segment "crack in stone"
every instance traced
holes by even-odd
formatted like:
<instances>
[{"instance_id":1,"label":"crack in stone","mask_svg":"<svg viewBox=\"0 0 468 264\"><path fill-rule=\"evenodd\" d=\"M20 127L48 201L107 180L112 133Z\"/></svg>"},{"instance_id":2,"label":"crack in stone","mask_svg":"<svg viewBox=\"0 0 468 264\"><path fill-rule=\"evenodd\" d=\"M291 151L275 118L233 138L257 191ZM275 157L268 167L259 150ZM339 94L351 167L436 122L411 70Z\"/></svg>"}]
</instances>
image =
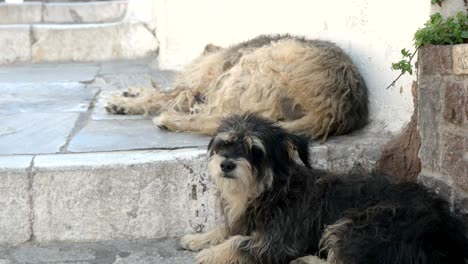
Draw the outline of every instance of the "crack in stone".
<instances>
[{"instance_id":1,"label":"crack in stone","mask_svg":"<svg viewBox=\"0 0 468 264\"><path fill-rule=\"evenodd\" d=\"M59 152L62 153L68 153L67 149L70 143L73 138L81 129L85 127L87 123L88 123L93 111L99 95L101 91L102 90L98 89L90 103L90 104L86 112L80 114L75 124L67 138L65 143L64 145L60 147Z\"/></svg>"},{"instance_id":2,"label":"crack in stone","mask_svg":"<svg viewBox=\"0 0 468 264\"><path fill-rule=\"evenodd\" d=\"M29 167L26 170L29 181L28 190L29 194L30 212L30 236L27 242L31 242L35 240L34 223L34 206L33 187L34 175L33 171L34 165L34 161L37 155L34 155L31 160Z\"/></svg>"}]
</instances>

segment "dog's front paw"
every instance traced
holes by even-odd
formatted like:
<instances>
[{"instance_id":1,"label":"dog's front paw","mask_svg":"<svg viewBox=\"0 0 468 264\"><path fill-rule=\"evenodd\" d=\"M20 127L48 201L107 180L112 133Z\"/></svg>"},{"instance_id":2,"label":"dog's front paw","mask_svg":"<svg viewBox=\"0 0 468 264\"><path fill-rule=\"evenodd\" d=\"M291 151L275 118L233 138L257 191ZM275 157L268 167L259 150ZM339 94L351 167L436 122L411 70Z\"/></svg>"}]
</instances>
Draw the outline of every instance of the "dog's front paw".
<instances>
[{"instance_id":1,"label":"dog's front paw","mask_svg":"<svg viewBox=\"0 0 468 264\"><path fill-rule=\"evenodd\" d=\"M222 264L226 262L218 262L221 261L217 258L215 253L216 253L212 248L208 248L201 251L196 255L195 259L195 263L198 264Z\"/></svg>"},{"instance_id":2,"label":"dog's front paw","mask_svg":"<svg viewBox=\"0 0 468 264\"><path fill-rule=\"evenodd\" d=\"M105 105L105 109L108 113L115 114L123 115L127 114L127 109L125 107L121 106L118 105L111 102L108 102L106 106Z\"/></svg>"},{"instance_id":3,"label":"dog's front paw","mask_svg":"<svg viewBox=\"0 0 468 264\"><path fill-rule=\"evenodd\" d=\"M166 112L162 112L161 114L153 119L153 123L159 128L162 130L175 131L177 131L177 129L173 126L171 122L174 119L172 119L170 114Z\"/></svg>"},{"instance_id":4,"label":"dog's front paw","mask_svg":"<svg viewBox=\"0 0 468 264\"><path fill-rule=\"evenodd\" d=\"M181 238L180 243L181 246L185 249L193 251L199 251L209 246L210 242L205 240L202 234L195 234L193 235L187 235Z\"/></svg>"}]
</instances>

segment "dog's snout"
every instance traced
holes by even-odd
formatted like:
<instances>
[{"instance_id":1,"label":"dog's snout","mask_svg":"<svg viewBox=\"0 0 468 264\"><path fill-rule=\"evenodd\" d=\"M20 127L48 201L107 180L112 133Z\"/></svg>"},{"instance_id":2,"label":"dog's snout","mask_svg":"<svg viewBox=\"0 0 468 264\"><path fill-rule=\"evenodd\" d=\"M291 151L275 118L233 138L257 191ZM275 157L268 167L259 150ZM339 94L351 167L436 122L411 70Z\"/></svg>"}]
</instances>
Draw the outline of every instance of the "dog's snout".
<instances>
[{"instance_id":1,"label":"dog's snout","mask_svg":"<svg viewBox=\"0 0 468 264\"><path fill-rule=\"evenodd\" d=\"M227 160L223 160L220 165L221 166L221 170L226 173L231 171L235 169L236 165L231 161Z\"/></svg>"}]
</instances>

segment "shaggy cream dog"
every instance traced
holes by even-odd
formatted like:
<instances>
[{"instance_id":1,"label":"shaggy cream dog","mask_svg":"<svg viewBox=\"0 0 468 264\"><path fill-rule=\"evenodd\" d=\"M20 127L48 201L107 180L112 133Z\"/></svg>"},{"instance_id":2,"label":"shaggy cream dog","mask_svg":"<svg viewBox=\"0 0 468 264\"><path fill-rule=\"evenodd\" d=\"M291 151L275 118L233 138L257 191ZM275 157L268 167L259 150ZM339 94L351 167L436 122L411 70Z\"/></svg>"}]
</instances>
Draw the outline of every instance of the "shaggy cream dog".
<instances>
[{"instance_id":1,"label":"shaggy cream dog","mask_svg":"<svg viewBox=\"0 0 468 264\"><path fill-rule=\"evenodd\" d=\"M105 107L108 112L116 114L160 114L153 120L158 127L174 131L187 131L214 136L220 120L232 113L252 112L278 122L284 128L291 132L308 136L312 139L320 138L324 140L330 135L343 134L362 127L368 122L368 102L365 82L349 57L337 46L330 42L319 40L310 40L289 35L281 35L269 36L264 35L224 49L210 44L206 46L204 53L189 64L177 75L174 88L170 91L163 91L156 89L133 89L113 97Z\"/></svg>"}]
</instances>

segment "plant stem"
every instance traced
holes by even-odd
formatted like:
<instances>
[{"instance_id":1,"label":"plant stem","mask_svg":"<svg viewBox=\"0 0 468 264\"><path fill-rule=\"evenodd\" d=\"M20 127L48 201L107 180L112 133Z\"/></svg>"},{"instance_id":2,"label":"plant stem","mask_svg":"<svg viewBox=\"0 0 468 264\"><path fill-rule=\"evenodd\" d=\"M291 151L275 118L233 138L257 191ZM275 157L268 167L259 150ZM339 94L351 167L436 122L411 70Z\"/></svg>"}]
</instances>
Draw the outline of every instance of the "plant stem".
<instances>
[{"instance_id":1,"label":"plant stem","mask_svg":"<svg viewBox=\"0 0 468 264\"><path fill-rule=\"evenodd\" d=\"M385 88L388 89L396 84L396 82L401 78L399 77L403 76L403 72L401 72L399 76L389 85ZM411 63L411 62L421 46L418 46L412 55L409 60L409 63Z\"/></svg>"}]
</instances>

